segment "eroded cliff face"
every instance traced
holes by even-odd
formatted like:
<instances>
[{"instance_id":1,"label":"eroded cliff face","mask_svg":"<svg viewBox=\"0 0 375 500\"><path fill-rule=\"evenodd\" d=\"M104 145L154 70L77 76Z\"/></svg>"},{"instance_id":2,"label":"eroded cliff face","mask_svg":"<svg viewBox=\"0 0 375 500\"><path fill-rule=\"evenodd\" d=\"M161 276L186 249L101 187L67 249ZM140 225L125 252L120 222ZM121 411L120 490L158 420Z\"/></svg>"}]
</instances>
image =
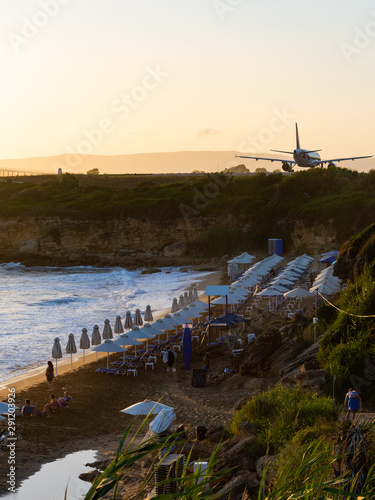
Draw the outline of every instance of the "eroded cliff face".
<instances>
[{"instance_id":1,"label":"eroded cliff face","mask_svg":"<svg viewBox=\"0 0 375 500\"><path fill-rule=\"evenodd\" d=\"M202 260L196 245L204 236L211 226L236 224L241 227L233 217L222 219L193 218L188 220L178 219L171 223L149 220L125 219L87 221L41 217L37 218L0 219L0 259L4 262L21 262L27 265L75 265L132 266L173 265L181 262L182 257L187 263ZM307 227L297 222L291 235L292 243L289 253L304 251L314 254L321 252L326 246L335 242L336 234L332 226L321 226Z\"/></svg>"}]
</instances>

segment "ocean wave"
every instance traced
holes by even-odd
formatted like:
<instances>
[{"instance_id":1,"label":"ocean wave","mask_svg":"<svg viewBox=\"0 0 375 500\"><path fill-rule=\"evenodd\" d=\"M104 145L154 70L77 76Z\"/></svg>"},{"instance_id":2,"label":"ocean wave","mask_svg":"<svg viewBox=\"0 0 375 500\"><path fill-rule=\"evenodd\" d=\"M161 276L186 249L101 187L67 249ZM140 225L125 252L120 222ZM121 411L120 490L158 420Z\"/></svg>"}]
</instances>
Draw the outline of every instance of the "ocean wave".
<instances>
[{"instance_id":1,"label":"ocean wave","mask_svg":"<svg viewBox=\"0 0 375 500\"><path fill-rule=\"evenodd\" d=\"M60 297L56 299L47 300L32 304L29 305L33 306L46 306L63 305L67 304L81 300L79 296L77 295L72 295L74 296Z\"/></svg>"},{"instance_id":2,"label":"ocean wave","mask_svg":"<svg viewBox=\"0 0 375 500\"><path fill-rule=\"evenodd\" d=\"M10 263L1 263L0 266L0 270L10 271L15 270L25 270L26 268L26 267L19 263L16 263L12 262Z\"/></svg>"}]
</instances>

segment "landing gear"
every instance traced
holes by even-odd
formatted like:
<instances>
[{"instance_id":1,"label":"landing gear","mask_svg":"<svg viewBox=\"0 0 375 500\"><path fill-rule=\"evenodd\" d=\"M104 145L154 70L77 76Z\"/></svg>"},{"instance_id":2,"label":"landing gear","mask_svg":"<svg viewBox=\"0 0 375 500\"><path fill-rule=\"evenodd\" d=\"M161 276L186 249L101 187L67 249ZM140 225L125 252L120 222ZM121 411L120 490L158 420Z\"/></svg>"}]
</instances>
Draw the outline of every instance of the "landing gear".
<instances>
[{"instance_id":1,"label":"landing gear","mask_svg":"<svg viewBox=\"0 0 375 500\"><path fill-rule=\"evenodd\" d=\"M282 169L286 172L293 172L293 168L291 164L287 163L282 163Z\"/></svg>"}]
</instances>

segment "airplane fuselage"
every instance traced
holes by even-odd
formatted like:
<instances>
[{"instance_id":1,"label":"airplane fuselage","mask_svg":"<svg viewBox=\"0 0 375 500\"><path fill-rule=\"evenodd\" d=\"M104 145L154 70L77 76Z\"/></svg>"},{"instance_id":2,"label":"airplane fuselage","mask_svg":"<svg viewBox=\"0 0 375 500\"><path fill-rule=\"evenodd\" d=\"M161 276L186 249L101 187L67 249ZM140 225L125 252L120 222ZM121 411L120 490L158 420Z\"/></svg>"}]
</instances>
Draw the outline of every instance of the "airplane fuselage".
<instances>
[{"instance_id":1,"label":"airplane fuselage","mask_svg":"<svg viewBox=\"0 0 375 500\"><path fill-rule=\"evenodd\" d=\"M320 166L320 155L316 152L310 152L309 150L301 149L295 149L293 153L293 156L294 160L299 167L312 168L319 166Z\"/></svg>"}]
</instances>

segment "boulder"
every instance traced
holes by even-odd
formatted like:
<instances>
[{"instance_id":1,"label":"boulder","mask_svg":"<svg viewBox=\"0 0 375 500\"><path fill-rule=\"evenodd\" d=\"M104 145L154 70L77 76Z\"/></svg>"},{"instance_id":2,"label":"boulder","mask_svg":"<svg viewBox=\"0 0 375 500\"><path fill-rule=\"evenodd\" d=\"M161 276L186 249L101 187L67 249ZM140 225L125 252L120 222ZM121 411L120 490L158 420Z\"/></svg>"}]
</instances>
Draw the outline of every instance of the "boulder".
<instances>
[{"instance_id":1,"label":"boulder","mask_svg":"<svg viewBox=\"0 0 375 500\"><path fill-rule=\"evenodd\" d=\"M270 328L265 332L259 336L250 344L246 347L241 355L234 359L233 365L240 375L245 375L255 377L261 377L268 373L271 367L270 359L274 353L282 344L282 337L278 329L274 328Z\"/></svg>"},{"instance_id":2,"label":"boulder","mask_svg":"<svg viewBox=\"0 0 375 500\"><path fill-rule=\"evenodd\" d=\"M304 350L292 361L285 367L280 371L280 376L283 377L287 376L289 377L300 372L301 370L301 366L305 364L305 368L310 369L311 365L317 368L319 364L317 360L317 356L319 349L319 342L316 342Z\"/></svg>"},{"instance_id":3,"label":"boulder","mask_svg":"<svg viewBox=\"0 0 375 500\"><path fill-rule=\"evenodd\" d=\"M269 455L269 456L265 455L267 456L260 457L256 462L256 471L258 475L259 478L261 478L263 474L265 468L267 468L267 479L269 480L272 475L273 475L272 471L273 465L274 465L276 460L276 456Z\"/></svg>"},{"instance_id":4,"label":"boulder","mask_svg":"<svg viewBox=\"0 0 375 500\"><path fill-rule=\"evenodd\" d=\"M164 257L180 257L186 254L187 248L186 244L183 240L178 242L174 243L165 247L164 246L163 253Z\"/></svg>"}]
</instances>

